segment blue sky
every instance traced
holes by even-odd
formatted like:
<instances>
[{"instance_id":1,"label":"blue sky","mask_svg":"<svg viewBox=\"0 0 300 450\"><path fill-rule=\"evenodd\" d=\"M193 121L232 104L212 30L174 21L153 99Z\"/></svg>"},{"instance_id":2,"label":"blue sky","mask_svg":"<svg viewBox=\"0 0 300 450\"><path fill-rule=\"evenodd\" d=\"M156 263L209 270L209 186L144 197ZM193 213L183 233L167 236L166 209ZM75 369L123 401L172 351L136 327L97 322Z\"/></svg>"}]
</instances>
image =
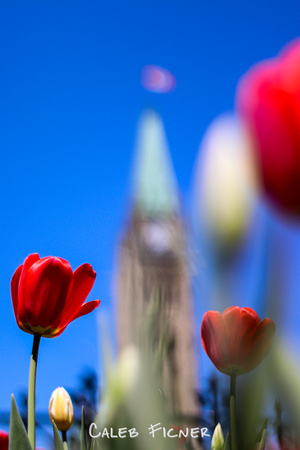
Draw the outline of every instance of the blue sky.
<instances>
[{"instance_id":1,"label":"blue sky","mask_svg":"<svg viewBox=\"0 0 300 450\"><path fill-rule=\"evenodd\" d=\"M2 362L0 394L0 410L9 410L11 392L16 394L27 386L32 337L22 332L16 325L10 298L10 280L15 270L29 253L38 252L41 256L56 255L69 260L73 268L88 261L97 272L97 279L88 299L101 298L101 304L97 312L77 320L57 339L42 339L38 372L37 408L45 410L52 391L59 385L74 387L84 366L99 368L96 315L111 318L113 295L112 289L116 247L127 213L136 126L140 115L146 107L154 107L160 114L164 122L176 174L186 211L191 190L193 170L201 138L210 122L219 114L234 108L235 87L240 77L253 63L265 58L275 56L286 43L300 34L300 3L295 0L285 3L280 0L211 2L192 0L186 2L163 0L126 2L101 0L19 1L0 2L1 67L0 104L0 143L1 159L0 170L1 208L0 220L1 238L0 281L2 310L0 333ZM156 64L170 70L178 80L175 91L166 95L153 94L142 89L140 82L141 69L146 64ZM67 358L68 370L62 364Z\"/></svg>"}]
</instances>

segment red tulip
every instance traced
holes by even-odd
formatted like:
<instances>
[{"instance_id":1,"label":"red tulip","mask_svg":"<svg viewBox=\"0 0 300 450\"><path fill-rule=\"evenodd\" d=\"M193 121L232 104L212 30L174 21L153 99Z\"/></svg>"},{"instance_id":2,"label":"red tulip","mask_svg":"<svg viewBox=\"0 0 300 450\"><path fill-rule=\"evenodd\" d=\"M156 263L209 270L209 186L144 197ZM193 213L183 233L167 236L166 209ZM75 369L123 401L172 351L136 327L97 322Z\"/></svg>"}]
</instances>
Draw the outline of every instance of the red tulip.
<instances>
[{"instance_id":1,"label":"red tulip","mask_svg":"<svg viewBox=\"0 0 300 450\"><path fill-rule=\"evenodd\" d=\"M237 93L237 107L249 130L253 140L260 182L263 193L274 206L292 218L300 218L300 40L297 40L285 49L277 58L265 61L252 68L242 79L239 85Z\"/></svg>"},{"instance_id":2,"label":"red tulip","mask_svg":"<svg viewBox=\"0 0 300 450\"><path fill-rule=\"evenodd\" d=\"M254 310L250 308L240 308L236 306L227 308L222 314L217 311L209 311L204 314L201 326L201 339L203 348L217 369L228 375L238 375L249 372L259 365L261 361L265 358L271 346L275 329L275 323L270 319L264 319L262 322Z\"/></svg>"},{"instance_id":3,"label":"red tulip","mask_svg":"<svg viewBox=\"0 0 300 450\"><path fill-rule=\"evenodd\" d=\"M62 333L69 323L79 317L87 314L94 310L99 305L100 301L96 300L86 303L84 302L94 283L96 274L89 264L83 264L73 272L68 261L61 258L51 256L40 259L38 254L31 254L25 259L24 264L18 267L11 280L11 292L15 316L18 326L24 331L33 334L38 334L45 337L55 337Z\"/></svg>"},{"instance_id":4,"label":"red tulip","mask_svg":"<svg viewBox=\"0 0 300 450\"><path fill-rule=\"evenodd\" d=\"M7 432L0 430L0 450L8 450L9 446L9 434Z\"/></svg>"}]
</instances>

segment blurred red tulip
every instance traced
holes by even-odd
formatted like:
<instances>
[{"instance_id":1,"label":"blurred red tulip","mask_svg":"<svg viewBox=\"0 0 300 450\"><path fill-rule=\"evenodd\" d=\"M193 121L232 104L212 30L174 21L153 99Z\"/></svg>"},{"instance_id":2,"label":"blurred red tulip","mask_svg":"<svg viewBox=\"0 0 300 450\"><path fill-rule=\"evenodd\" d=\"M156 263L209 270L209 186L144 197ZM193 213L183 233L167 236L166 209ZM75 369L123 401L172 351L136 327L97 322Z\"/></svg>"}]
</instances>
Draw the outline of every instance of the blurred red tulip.
<instances>
[{"instance_id":1,"label":"blurred red tulip","mask_svg":"<svg viewBox=\"0 0 300 450\"><path fill-rule=\"evenodd\" d=\"M300 218L300 39L288 46L277 58L265 61L252 68L242 79L238 87L237 96L237 108L248 127L253 141L261 185L264 194L273 205L291 218Z\"/></svg>"},{"instance_id":2,"label":"blurred red tulip","mask_svg":"<svg viewBox=\"0 0 300 450\"><path fill-rule=\"evenodd\" d=\"M264 319L262 322L256 312L250 308L240 308L236 306L227 308L222 314L217 311L209 311L204 314L201 326L201 339L203 348L217 369L228 375L240 375L249 372L259 365L261 361L265 358L271 346L275 329L275 323L270 319Z\"/></svg>"},{"instance_id":3,"label":"blurred red tulip","mask_svg":"<svg viewBox=\"0 0 300 450\"><path fill-rule=\"evenodd\" d=\"M7 432L0 430L0 450L8 450L9 446L9 434Z\"/></svg>"},{"instance_id":4,"label":"blurred red tulip","mask_svg":"<svg viewBox=\"0 0 300 450\"><path fill-rule=\"evenodd\" d=\"M18 267L11 280L11 292L15 316L18 326L24 331L33 334L38 334L45 337L57 337L71 321L92 311L99 305L100 301L96 300L86 303L84 302L94 283L96 274L89 264L83 264L73 273L69 262L61 258L51 256L40 259L38 254L31 254L25 259L24 264Z\"/></svg>"}]
</instances>

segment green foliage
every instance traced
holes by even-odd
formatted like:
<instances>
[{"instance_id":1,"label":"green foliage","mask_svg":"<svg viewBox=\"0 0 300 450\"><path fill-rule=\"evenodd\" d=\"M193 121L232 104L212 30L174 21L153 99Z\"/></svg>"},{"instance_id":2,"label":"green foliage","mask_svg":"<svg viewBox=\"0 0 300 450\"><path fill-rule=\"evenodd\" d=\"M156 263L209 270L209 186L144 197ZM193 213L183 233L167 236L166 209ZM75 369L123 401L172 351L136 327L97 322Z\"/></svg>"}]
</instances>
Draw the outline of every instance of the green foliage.
<instances>
[{"instance_id":1,"label":"green foliage","mask_svg":"<svg viewBox=\"0 0 300 450\"><path fill-rule=\"evenodd\" d=\"M266 419L265 419L261 428L256 437L255 442L256 444L260 444L262 442L263 436L266 432L268 420ZM262 448L264 448L263 446Z\"/></svg>"},{"instance_id":2,"label":"green foliage","mask_svg":"<svg viewBox=\"0 0 300 450\"><path fill-rule=\"evenodd\" d=\"M224 450L230 450L231 448L230 438L229 433L227 433L224 447Z\"/></svg>"},{"instance_id":3,"label":"green foliage","mask_svg":"<svg viewBox=\"0 0 300 450\"><path fill-rule=\"evenodd\" d=\"M287 344L282 341L277 341L270 356L270 372L269 380L272 389L277 397L280 392L280 400L282 404L282 407L287 415L296 438L300 441L300 365L298 361L298 356Z\"/></svg>"},{"instance_id":4,"label":"green foliage","mask_svg":"<svg viewBox=\"0 0 300 450\"><path fill-rule=\"evenodd\" d=\"M85 439L85 429L84 412L84 407L82 407L81 424L81 450L87 450Z\"/></svg>"},{"instance_id":5,"label":"green foliage","mask_svg":"<svg viewBox=\"0 0 300 450\"><path fill-rule=\"evenodd\" d=\"M52 422L54 437L55 450L64 450L63 445L63 443L56 425L54 421L52 421Z\"/></svg>"},{"instance_id":6,"label":"green foliage","mask_svg":"<svg viewBox=\"0 0 300 450\"><path fill-rule=\"evenodd\" d=\"M32 450L32 448L23 422L20 415L13 395L12 394L11 409L10 421L9 444L9 450Z\"/></svg>"},{"instance_id":7,"label":"green foliage","mask_svg":"<svg viewBox=\"0 0 300 450\"><path fill-rule=\"evenodd\" d=\"M99 441L95 440L97 439L92 439L91 447L90 450L101 450L100 444Z\"/></svg>"},{"instance_id":8,"label":"green foliage","mask_svg":"<svg viewBox=\"0 0 300 450\"><path fill-rule=\"evenodd\" d=\"M266 433L266 429L263 430L263 431L261 440L257 448L257 450L263 450L265 449Z\"/></svg>"},{"instance_id":9,"label":"green foliage","mask_svg":"<svg viewBox=\"0 0 300 450\"><path fill-rule=\"evenodd\" d=\"M256 437L255 442L253 446L253 448L255 448L258 450L264 450L265 446L266 436L268 420L266 418L261 428Z\"/></svg>"}]
</instances>

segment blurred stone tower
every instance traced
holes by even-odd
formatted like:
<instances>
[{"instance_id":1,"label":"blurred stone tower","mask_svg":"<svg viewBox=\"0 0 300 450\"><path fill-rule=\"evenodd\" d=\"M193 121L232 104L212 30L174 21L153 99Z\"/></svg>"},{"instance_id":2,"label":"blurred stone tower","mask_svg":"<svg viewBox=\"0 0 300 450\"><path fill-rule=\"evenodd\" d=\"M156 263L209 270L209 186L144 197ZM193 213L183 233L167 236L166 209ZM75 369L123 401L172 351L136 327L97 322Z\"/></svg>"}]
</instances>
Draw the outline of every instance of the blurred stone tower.
<instances>
[{"instance_id":1,"label":"blurred stone tower","mask_svg":"<svg viewBox=\"0 0 300 450\"><path fill-rule=\"evenodd\" d=\"M196 385L194 337L195 328L193 318L189 270L186 252L186 233L181 213L176 184L162 122L155 112L149 110L142 118L138 132L136 152L136 161L132 208L130 217L122 238L119 257L118 292L118 345L120 350L133 343L139 346L145 345L145 339L153 357L153 365L157 363L161 390L173 415L188 418L195 418L199 414L196 396Z\"/></svg>"}]
</instances>

